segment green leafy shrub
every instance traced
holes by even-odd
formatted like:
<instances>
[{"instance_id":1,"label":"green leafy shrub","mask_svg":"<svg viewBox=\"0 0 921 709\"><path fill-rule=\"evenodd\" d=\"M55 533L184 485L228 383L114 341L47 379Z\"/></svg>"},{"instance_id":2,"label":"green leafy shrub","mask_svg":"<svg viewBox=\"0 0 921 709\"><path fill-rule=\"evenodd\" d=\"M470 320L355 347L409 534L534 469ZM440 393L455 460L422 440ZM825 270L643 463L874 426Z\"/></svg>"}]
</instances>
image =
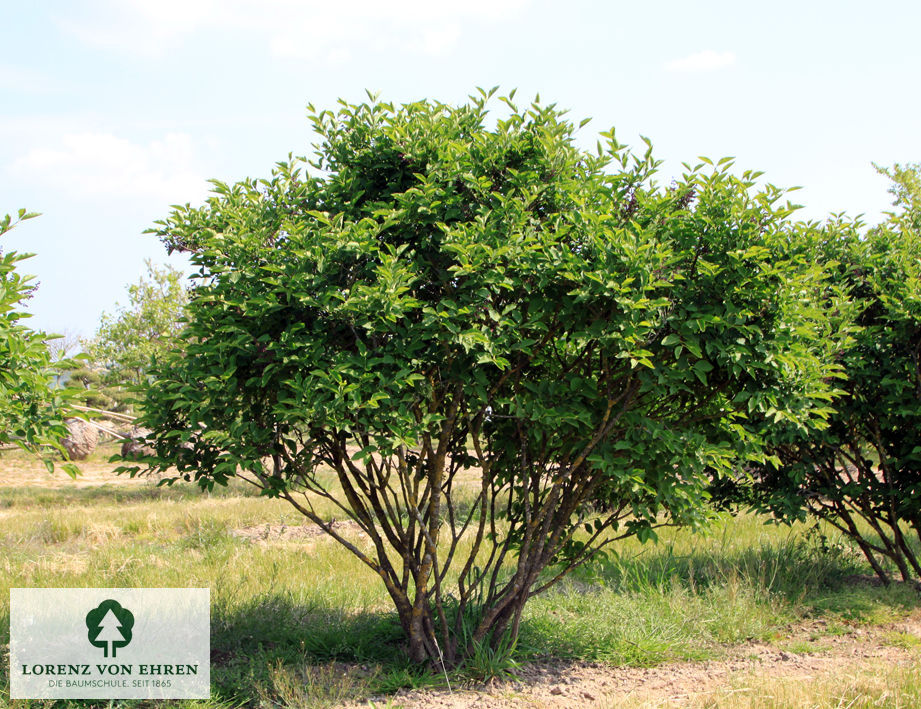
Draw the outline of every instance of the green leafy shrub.
<instances>
[{"instance_id":1,"label":"green leafy shrub","mask_svg":"<svg viewBox=\"0 0 921 709\"><path fill-rule=\"evenodd\" d=\"M20 322L28 316L19 308L32 292L32 278L17 271L18 264L32 255L12 251L0 252L0 445L14 444L26 450L42 453L50 471L54 466L45 446L50 445L59 448L59 440L68 434L63 420L66 413L66 391L52 386L55 373L45 340L47 335L30 329ZM20 209L16 221L9 214L0 219L0 237L21 222L39 215ZM76 469L71 465L64 465L71 474Z\"/></svg>"},{"instance_id":2,"label":"green leafy shrub","mask_svg":"<svg viewBox=\"0 0 921 709\"><path fill-rule=\"evenodd\" d=\"M202 208L178 207L157 229L167 248L188 251L197 270L181 350L165 355L147 392L141 424L153 430L147 441L158 452L149 467L164 472L171 466L209 488L241 475L269 494L283 497L378 573L395 605L413 660L458 665L487 646L500 653L514 643L524 603L616 540L632 534L648 540L661 523L698 523L706 517L709 477L739 459L761 461L762 440L747 418L763 414L807 428L822 424L833 366L824 359L823 314L811 299L824 275L791 247L809 227L792 222L781 189L756 186L757 173L732 176L729 162L699 164L670 188L657 187L651 151L635 156L608 131L596 153L575 148L574 127L551 104L518 109L507 97L508 114L487 128L489 92L457 107L426 101L397 107L375 101L312 114L321 141L308 171L300 158L278 164L268 179L214 184L214 194ZM371 547L356 545L312 509L317 495L330 501L367 534Z\"/></svg>"},{"instance_id":3,"label":"green leafy shrub","mask_svg":"<svg viewBox=\"0 0 921 709\"><path fill-rule=\"evenodd\" d=\"M741 486L755 504L787 520L811 514L833 525L857 544L879 577L889 583L891 567L905 580L921 578L921 217L921 193L918 166L897 167L886 173L896 181L892 191L901 210L879 227L865 231L856 223L842 229L840 223L828 237L813 243L813 259L825 265L844 300L837 311L845 330L852 319L848 337L840 341L835 357L846 373L828 429L810 433L779 426L771 432L773 462L756 470L752 485Z\"/></svg>"}]
</instances>

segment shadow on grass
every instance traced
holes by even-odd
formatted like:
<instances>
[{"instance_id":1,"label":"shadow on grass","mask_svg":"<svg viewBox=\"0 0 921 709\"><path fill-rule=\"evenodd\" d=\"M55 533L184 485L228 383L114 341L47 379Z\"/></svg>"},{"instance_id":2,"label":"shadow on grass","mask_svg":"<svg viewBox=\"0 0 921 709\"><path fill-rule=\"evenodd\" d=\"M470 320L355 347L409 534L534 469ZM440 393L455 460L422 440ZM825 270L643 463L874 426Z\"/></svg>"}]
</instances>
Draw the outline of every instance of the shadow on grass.
<instances>
[{"instance_id":1,"label":"shadow on grass","mask_svg":"<svg viewBox=\"0 0 921 709\"><path fill-rule=\"evenodd\" d=\"M219 607L212 608L212 685L224 698L248 703L257 699L256 695L291 679L279 668L295 668L302 673L306 668L329 667L342 663L357 666L349 672L356 675L362 693L389 692L404 687L416 687L440 682L439 678L425 668L415 667L408 660L402 631L395 612L354 612L313 602L300 602L284 594L275 595L267 594L231 609Z\"/></svg>"},{"instance_id":2,"label":"shadow on grass","mask_svg":"<svg viewBox=\"0 0 921 709\"><path fill-rule=\"evenodd\" d=\"M670 546L654 545L633 556L608 558L591 570L577 572L573 578L598 580L622 593L646 594L653 590L663 591L681 589L697 594L729 586L745 587L813 612L831 612L844 614L848 619L872 621L877 609L883 606L904 610L921 607L921 594L916 583L893 582L889 587L878 582L864 556L849 539L831 542L814 529L804 534L791 534L779 540L736 546L724 540L720 544L699 548L685 554L676 554Z\"/></svg>"},{"instance_id":3,"label":"shadow on grass","mask_svg":"<svg viewBox=\"0 0 921 709\"><path fill-rule=\"evenodd\" d=\"M814 592L822 592L842 587L855 575L866 571L869 567L858 552L844 544L829 545L820 539L800 534L791 534L785 538L738 546L725 539L714 545L711 540L702 540L702 544L686 553L677 553L665 542L650 545L633 555L613 555L588 569L577 571L572 577L586 582L600 582L623 593L646 593L653 589L660 591L681 588L695 593L733 583L740 583L798 603Z\"/></svg>"},{"instance_id":4,"label":"shadow on grass","mask_svg":"<svg viewBox=\"0 0 921 709\"><path fill-rule=\"evenodd\" d=\"M322 707L335 706L342 700L395 691L403 687L433 686L444 680L426 668L412 667L403 648L402 632L395 614L386 612L350 612L320 604L299 602L286 595L267 594L229 609L215 601L211 616L211 699L203 702L130 700L117 703L126 707L171 706L214 708L274 705ZM109 702L88 700L28 701L18 702L23 707L81 707L112 706ZM9 698L9 664L0 662L0 706ZM0 615L0 643L8 644L9 612L8 607Z\"/></svg>"}]
</instances>

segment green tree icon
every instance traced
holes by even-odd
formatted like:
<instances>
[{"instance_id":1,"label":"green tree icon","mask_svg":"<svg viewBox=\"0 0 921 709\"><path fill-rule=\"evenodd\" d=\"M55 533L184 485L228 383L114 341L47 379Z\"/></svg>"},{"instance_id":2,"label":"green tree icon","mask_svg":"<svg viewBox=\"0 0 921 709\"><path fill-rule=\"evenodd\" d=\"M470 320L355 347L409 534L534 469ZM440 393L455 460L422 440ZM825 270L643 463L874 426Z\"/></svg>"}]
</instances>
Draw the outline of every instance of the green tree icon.
<instances>
[{"instance_id":1,"label":"green tree icon","mask_svg":"<svg viewBox=\"0 0 921 709\"><path fill-rule=\"evenodd\" d=\"M132 636L132 630L134 623L134 617L130 610L123 608L116 600L106 599L86 615L86 623L88 630L88 639L91 644L104 650L104 657L115 657L117 648L123 647L130 643Z\"/></svg>"}]
</instances>

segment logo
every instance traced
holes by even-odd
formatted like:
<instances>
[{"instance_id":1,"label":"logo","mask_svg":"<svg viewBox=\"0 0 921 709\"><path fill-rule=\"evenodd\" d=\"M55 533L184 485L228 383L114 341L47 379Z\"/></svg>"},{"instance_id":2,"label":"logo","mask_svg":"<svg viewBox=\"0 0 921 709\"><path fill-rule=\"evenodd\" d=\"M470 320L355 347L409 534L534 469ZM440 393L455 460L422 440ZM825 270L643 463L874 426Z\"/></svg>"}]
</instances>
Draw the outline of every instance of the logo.
<instances>
[{"instance_id":1,"label":"logo","mask_svg":"<svg viewBox=\"0 0 921 709\"><path fill-rule=\"evenodd\" d=\"M131 611L123 607L116 600L108 599L102 602L95 608L87 613L85 620L88 631L88 639L91 645L103 649L105 658L115 658L117 648L125 647L131 642L134 623L134 616Z\"/></svg>"},{"instance_id":2,"label":"logo","mask_svg":"<svg viewBox=\"0 0 921 709\"><path fill-rule=\"evenodd\" d=\"M210 695L210 594L207 588L10 588L9 694L11 699L83 699L106 700L139 699L207 699Z\"/></svg>"}]
</instances>

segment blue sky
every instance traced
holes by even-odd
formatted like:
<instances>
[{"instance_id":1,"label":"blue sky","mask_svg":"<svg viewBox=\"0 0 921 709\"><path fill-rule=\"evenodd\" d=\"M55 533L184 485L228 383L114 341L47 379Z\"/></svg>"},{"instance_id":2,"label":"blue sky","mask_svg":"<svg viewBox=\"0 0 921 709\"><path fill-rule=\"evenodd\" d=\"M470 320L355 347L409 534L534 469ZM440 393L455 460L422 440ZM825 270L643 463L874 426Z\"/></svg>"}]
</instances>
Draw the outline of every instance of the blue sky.
<instances>
[{"instance_id":1,"label":"blue sky","mask_svg":"<svg viewBox=\"0 0 921 709\"><path fill-rule=\"evenodd\" d=\"M737 170L758 169L775 185L804 187L794 195L807 219L842 210L875 223L890 204L886 181L871 165L921 161L921 98L917 89L921 58L921 2L895 2L599 2L520 0L469 0L463 4L420 0L314 2L310 0L50 0L0 4L0 57L0 214L24 207L44 213L4 237L2 246L38 254L22 266L41 283L29 306L34 328L92 336L102 312L126 300L126 287L144 272L144 258L168 262L156 237L141 234L174 203L197 202L207 194L207 177L229 180L267 175L275 160L311 151L305 104L332 108L338 97L360 102L367 88L396 103L425 97L459 103L478 86L518 90L518 98L540 97L570 109L572 119L594 118L579 134L586 147L593 146L597 132L615 126L618 138L636 146L647 135L664 163L663 181L699 155L735 157Z\"/></svg>"}]
</instances>

